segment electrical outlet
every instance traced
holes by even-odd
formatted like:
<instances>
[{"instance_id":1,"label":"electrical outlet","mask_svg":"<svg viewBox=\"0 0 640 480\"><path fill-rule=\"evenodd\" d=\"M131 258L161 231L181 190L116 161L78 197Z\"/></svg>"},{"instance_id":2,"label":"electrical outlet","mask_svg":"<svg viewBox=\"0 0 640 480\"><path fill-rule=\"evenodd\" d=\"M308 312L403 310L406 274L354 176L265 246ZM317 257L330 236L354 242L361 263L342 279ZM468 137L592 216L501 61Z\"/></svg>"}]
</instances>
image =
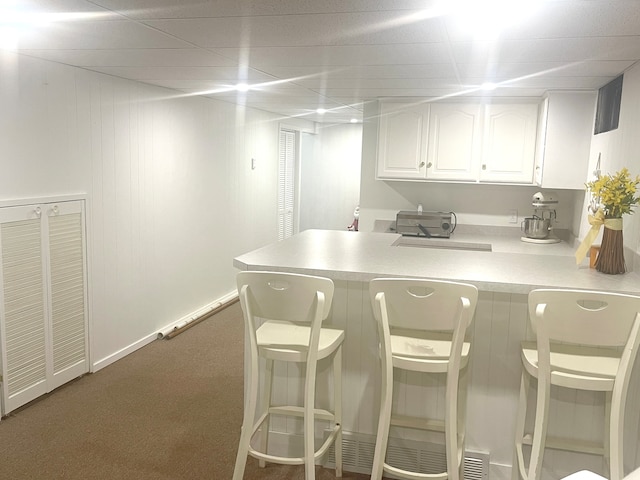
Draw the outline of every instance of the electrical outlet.
<instances>
[{"instance_id":1,"label":"electrical outlet","mask_svg":"<svg viewBox=\"0 0 640 480\"><path fill-rule=\"evenodd\" d=\"M513 209L511 210L509 210L509 223L518 223L518 214L517 210Z\"/></svg>"}]
</instances>

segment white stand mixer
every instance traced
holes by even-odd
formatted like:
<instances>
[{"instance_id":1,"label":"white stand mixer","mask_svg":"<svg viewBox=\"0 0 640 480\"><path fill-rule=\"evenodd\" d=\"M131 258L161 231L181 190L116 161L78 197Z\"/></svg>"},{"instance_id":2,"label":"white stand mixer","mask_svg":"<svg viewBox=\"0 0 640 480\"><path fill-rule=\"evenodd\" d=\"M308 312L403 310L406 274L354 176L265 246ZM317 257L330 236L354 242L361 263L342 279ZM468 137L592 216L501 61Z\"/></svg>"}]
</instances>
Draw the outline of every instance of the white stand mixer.
<instances>
[{"instance_id":1,"label":"white stand mixer","mask_svg":"<svg viewBox=\"0 0 640 480\"><path fill-rule=\"evenodd\" d=\"M525 234L520 240L531 243L545 244L558 243L562 240L552 235L553 225L556 219L556 212L555 208L558 203L557 196L554 192L542 193L544 192L536 192L532 198L532 204L535 214L531 217L525 218L521 227Z\"/></svg>"}]
</instances>

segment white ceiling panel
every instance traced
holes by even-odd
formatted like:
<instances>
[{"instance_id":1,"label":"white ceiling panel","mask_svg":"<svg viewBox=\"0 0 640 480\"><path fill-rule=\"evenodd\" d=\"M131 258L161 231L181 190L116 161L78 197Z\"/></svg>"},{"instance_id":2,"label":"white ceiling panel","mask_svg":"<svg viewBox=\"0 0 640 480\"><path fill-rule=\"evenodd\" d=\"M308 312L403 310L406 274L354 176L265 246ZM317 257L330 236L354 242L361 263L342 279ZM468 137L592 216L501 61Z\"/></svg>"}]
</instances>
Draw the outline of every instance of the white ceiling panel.
<instances>
[{"instance_id":1,"label":"white ceiling panel","mask_svg":"<svg viewBox=\"0 0 640 480\"><path fill-rule=\"evenodd\" d=\"M556 62L574 62L588 60L627 60L636 61L640 56L640 36L634 37L622 37L547 39L513 40L506 40L498 42L452 43L456 63L473 63L482 62L486 63L539 62L549 61Z\"/></svg>"},{"instance_id":2,"label":"white ceiling panel","mask_svg":"<svg viewBox=\"0 0 640 480\"><path fill-rule=\"evenodd\" d=\"M214 49L217 53L228 58L240 59L248 59L250 66L257 68L276 66L305 66L314 65L325 66L377 65L440 63L451 61L448 50L445 44L425 44L405 45L394 44L388 45L299 47L259 47L243 49L235 48Z\"/></svg>"},{"instance_id":3,"label":"white ceiling panel","mask_svg":"<svg viewBox=\"0 0 640 480\"><path fill-rule=\"evenodd\" d=\"M240 76L244 81L253 84L275 81L275 77L260 72L251 70L245 73L239 71L238 67L175 66L163 66L159 67L151 66L145 67L95 67L94 70L111 75L154 83L154 81L166 80L203 81L212 86L219 85L223 80L228 84L236 84ZM215 81L211 81L212 77Z\"/></svg>"},{"instance_id":4,"label":"white ceiling panel","mask_svg":"<svg viewBox=\"0 0 640 480\"><path fill-rule=\"evenodd\" d=\"M320 69L316 66L269 66L269 72L280 78L316 77L350 79L419 78L438 78L454 76L457 71L451 63L431 63L429 64L411 64L375 65L355 65L325 66Z\"/></svg>"},{"instance_id":5,"label":"white ceiling panel","mask_svg":"<svg viewBox=\"0 0 640 480\"><path fill-rule=\"evenodd\" d=\"M3 10L0 26L19 27L22 33L16 40L18 53L173 89L179 94L200 94L285 115L301 115L320 122L349 121L352 115L361 115L363 103L379 97L441 97L479 94L478 85L492 81L500 86L489 95L540 97L548 90L598 89L640 60L640 0L538 0L529 11L522 2L502 2L500 10L490 10L495 1L446 0L14 0L16 11ZM230 90L239 82L257 90L241 94ZM315 108L331 106L323 117L312 112ZM496 21L507 14L515 14L499 25ZM50 22L41 23L43 13Z\"/></svg>"},{"instance_id":6,"label":"white ceiling panel","mask_svg":"<svg viewBox=\"0 0 640 480\"><path fill-rule=\"evenodd\" d=\"M191 46L186 42L141 24L121 20L99 21L86 20L51 24L38 29L33 28L20 37L18 46L22 49L116 49L139 48L151 49L162 48L183 48Z\"/></svg>"},{"instance_id":7,"label":"white ceiling panel","mask_svg":"<svg viewBox=\"0 0 640 480\"><path fill-rule=\"evenodd\" d=\"M115 49L93 50L63 49L25 49L20 52L32 56L61 63L89 68L96 67L137 67L142 68L165 67L183 67L187 66L202 67L237 67L237 62L226 58L214 53L200 49L151 49L138 48L134 49Z\"/></svg>"},{"instance_id":8,"label":"white ceiling panel","mask_svg":"<svg viewBox=\"0 0 640 480\"><path fill-rule=\"evenodd\" d=\"M461 76L484 77L486 82L496 78L515 78L533 75L548 78L560 76L575 77L601 77L610 78L630 67L635 62L628 61L580 61L572 63L562 62L544 62L532 63L528 62L518 63L474 63L468 64L458 63L458 70Z\"/></svg>"},{"instance_id":9,"label":"white ceiling panel","mask_svg":"<svg viewBox=\"0 0 640 480\"><path fill-rule=\"evenodd\" d=\"M139 19L158 18L185 18L251 16L302 14L320 13L349 13L354 12L414 10L423 9L439 2L432 0L280 0L242 0L220 1L186 0L93 0L94 3L116 11L124 12L133 18Z\"/></svg>"},{"instance_id":10,"label":"white ceiling panel","mask_svg":"<svg viewBox=\"0 0 640 480\"><path fill-rule=\"evenodd\" d=\"M252 17L249 22L246 17L232 17L145 21L146 24L204 48L247 46L276 47L292 45L303 46L334 45L365 45L429 43L443 41L445 32L439 20L415 20L412 15L404 12L394 17L387 12L360 13L266 16Z\"/></svg>"}]
</instances>

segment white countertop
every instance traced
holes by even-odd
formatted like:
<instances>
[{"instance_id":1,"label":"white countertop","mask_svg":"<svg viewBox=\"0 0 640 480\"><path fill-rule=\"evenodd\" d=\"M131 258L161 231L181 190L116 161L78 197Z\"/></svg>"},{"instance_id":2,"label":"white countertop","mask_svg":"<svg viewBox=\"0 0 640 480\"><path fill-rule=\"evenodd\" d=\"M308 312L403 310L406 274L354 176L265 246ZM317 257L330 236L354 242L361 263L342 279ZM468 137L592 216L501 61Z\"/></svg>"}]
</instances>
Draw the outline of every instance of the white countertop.
<instances>
[{"instance_id":1,"label":"white countertop","mask_svg":"<svg viewBox=\"0 0 640 480\"><path fill-rule=\"evenodd\" d=\"M367 281L378 276L395 276L424 277L473 283L482 291L527 294L532 288L569 288L601 290L640 294L640 276L636 273L608 275L589 268L587 259L577 266L574 258L575 248L565 242L553 244L535 244L522 242L516 228L507 234L482 234L476 231L462 229L453 233L451 239L430 239L440 245L444 242L471 244L491 244L492 251L465 250L445 248L423 248L391 245L398 239L411 239L393 233L353 232L333 230L307 230L290 238L241 255L234 259L234 266L240 269L286 271L326 276L338 280ZM429 239L418 239L423 243Z\"/></svg>"}]
</instances>

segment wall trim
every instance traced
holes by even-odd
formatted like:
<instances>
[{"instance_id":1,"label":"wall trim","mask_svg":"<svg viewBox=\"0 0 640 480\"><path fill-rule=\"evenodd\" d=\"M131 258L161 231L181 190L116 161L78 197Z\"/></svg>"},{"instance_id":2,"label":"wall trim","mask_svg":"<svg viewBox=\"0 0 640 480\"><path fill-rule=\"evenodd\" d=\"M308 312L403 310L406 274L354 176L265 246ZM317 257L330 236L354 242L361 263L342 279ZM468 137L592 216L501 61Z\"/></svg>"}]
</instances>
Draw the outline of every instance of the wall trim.
<instances>
[{"instance_id":1,"label":"wall trim","mask_svg":"<svg viewBox=\"0 0 640 480\"><path fill-rule=\"evenodd\" d=\"M88 194L84 193L77 193L75 194L55 195L40 197L36 197L12 199L0 199L0 208L4 207L21 206L43 203L52 203L68 201L83 200L88 200Z\"/></svg>"},{"instance_id":2,"label":"wall trim","mask_svg":"<svg viewBox=\"0 0 640 480\"><path fill-rule=\"evenodd\" d=\"M112 354L94 362L92 365L92 374L110 365L118 360L123 358L136 350L145 346L153 341L157 339L157 334L153 333L146 336L124 348L117 351Z\"/></svg>"}]
</instances>

